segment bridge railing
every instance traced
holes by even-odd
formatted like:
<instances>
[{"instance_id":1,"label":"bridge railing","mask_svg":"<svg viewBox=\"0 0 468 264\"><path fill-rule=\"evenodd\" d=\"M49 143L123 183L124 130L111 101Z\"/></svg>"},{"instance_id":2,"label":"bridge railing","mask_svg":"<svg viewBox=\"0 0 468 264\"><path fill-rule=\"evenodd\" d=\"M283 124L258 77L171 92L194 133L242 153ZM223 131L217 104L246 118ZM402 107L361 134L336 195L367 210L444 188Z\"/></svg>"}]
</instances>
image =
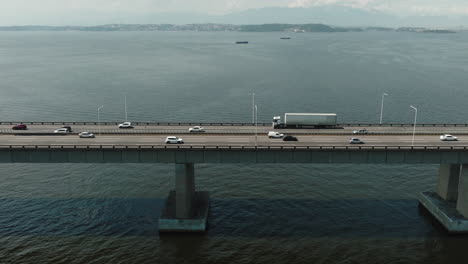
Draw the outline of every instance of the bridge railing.
<instances>
[{"instance_id":1,"label":"bridge railing","mask_svg":"<svg viewBox=\"0 0 468 264\"><path fill-rule=\"evenodd\" d=\"M253 123L235 123L237 122L232 123L212 122L132 122L132 125L139 126L193 126L197 125L204 126L253 126ZM83 121L75 122L51 121L40 122L18 121L4 121L0 123L0 125L14 125L18 124L35 125L96 125L96 126L100 124L104 126L109 125L113 125L117 126L123 122L81 122ZM270 126L273 124L271 123L258 123L257 126Z\"/></svg>"},{"instance_id":2,"label":"bridge railing","mask_svg":"<svg viewBox=\"0 0 468 264\"><path fill-rule=\"evenodd\" d=\"M344 124L338 124L338 126L345 127L412 127L415 125L413 124L404 124L398 123L382 124L378 124L358 123L348 123ZM415 126L420 127L468 127L468 124L452 123L447 124L429 123L426 124L422 123L423 124L418 124Z\"/></svg>"},{"instance_id":3,"label":"bridge railing","mask_svg":"<svg viewBox=\"0 0 468 264\"><path fill-rule=\"evenodd\" d=\"M195 135L195 133L190 133L184 129L176 130L162 130L140 129L124 130L120 129L110 130L104 130L88 129L85 131L98 135L131 135L135 136L154 135L165 135L169 134L176 135ZM284 131L284 134L299 136L315 136L313 135L330 136L358 136L351 131L338 130L334 131L327 130L325 131L321 130L293 131ZM60 137L78 135L78 132L65 133L43 132L34 132L27 130L23 131L11 130L0 131L1 135L29 136L56 136ZM203 135L207 136L211 135L238 136L242 136L255 135L255 131L245 130L247 131L212 131L200 133L196 135ZM392 136L399 136L412 135L413 131L396 132L391 131L369 132L365 136L377 136L381 135ZM430 136L439 135L445 131L429 130L416 131L415 135L426 135ZM451 134L458 135L468 135L468 130L465 131L461 130L454 131L450 131ZM264 131L258 131L258 136L267 133Z\"/></svg>"},{"instance_id":4,"label":"bridge railing","mask_svg":"<svg viewBox=\"0 0 468 264\"><path fill-rule=\"evenodd\" d=\"M133 125L138 126L192 126L196 125L205 126L253 126L252 122L234 122L230 123L224 122L132 122ZM35 125L98 125L98 122L78 121L71 122L57 121L40 121L36 122L24 121L1 121L0 125L14 125L18 124ZM411 123L387 123L383 124L369 123L342 123L336 125L339 127L410 127L414 125ZM438 123L422 123L417 125L417 127L468 127L468 123L450 123L446 124ZM107 125L114 125L116 126L123 122L100 122L100 125L106 126ZM258 123L258 126L272 126L271 122L267 123Z\"/></svg>"},{"instance_id":5,"label":"bridge railing","mask_svg":"<svg viewBox=\"0 0 468 264\"><path fill-rule=\"evenodd\" d=\"M400 150L423 151L438 151L442 150L447 151L464 151L468 150L468 146L248 146L230 146L226 145L212 146L208 146L176 145L178 146L170 145L0 145L0 150L27 150L42 149L55 150L72 149L77 150L81 149L86 150L163 150L223 150L250 151L254 150L259 151L295 150L299 151L314 150L333 151L348 150L373 150L377 151L382 150L396 151Z\"/></svg>"}]
</instances>

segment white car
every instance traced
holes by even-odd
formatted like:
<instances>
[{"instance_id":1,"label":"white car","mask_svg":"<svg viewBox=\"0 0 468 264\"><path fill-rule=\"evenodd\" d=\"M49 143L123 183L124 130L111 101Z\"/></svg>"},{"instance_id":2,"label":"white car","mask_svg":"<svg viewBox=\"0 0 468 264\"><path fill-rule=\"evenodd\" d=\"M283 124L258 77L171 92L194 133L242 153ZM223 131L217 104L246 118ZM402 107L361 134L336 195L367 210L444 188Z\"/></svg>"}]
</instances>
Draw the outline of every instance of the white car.
<instances>
[{"instance_id":1,"label":"white car","mask_svg":"<svg viewBox=\"0 0 468 264\"><path fill-rule=\"evenodd\" d=\"M351 144L363 144L365 143L358 138L351 138L349 142Z\"/></svg>"},{"instance_id":2,"label":"white car","mask_svg":"<svg viewBox=\"0 0 468 264\"><path fill-rule=\"evenodd\" d=\"M56 130L54 130L54 133L69 133L69 129L67 128L60 128Z\"/></svg>"},{"instance_id":3,"label":"white car","mask_svg":"<svg viewBox=\"0 0 468 264\"><path fill-rule=\"evenodd\" d=\"M168 144L183 144L184 142L182 138L180 138L173 136L168 136L167 138L166 136L165 143Z\"/></svg>"},{"instance_id":4,"label":"white car","mask_svg":"<svg viewBox=\"0 0 468 264\"><path fill-rule=\"evenodd\" d=\"M443 141L457 141L458 139L457 137L449 134L443 134L445 135L441 135L440 138Z\"/></svg>"},{"instance_id":5,"label":"white car","mask_svg":"<svg viewBox=\"0 0 468 264\"><path fill-rule=\"evenodd\" d=\"M284 136L285 135L278 132L273 131L269 131L268 133L268 137L271 138L283 138Z\"/></svg>"},{"instance_id":6,"label":"white car","mask_svg":"<svg viewBox=\"0 0 468 264\"><path fill-rule=\"evenodd\" d=\"M132 124L130 123L132 122L125 122L120 124L119 123L118 128L133 128Z\"/></svg>"},{"instance_id":7,"label":"white car","mask_svg":"<svg viewBox=\"0 0 468 264\"><path fill-rule=\"evenodd\" d=\"M195 126L193 127L188 129L189 132L205 132L204 128L200 126Z\"/></svg>"},{"instance_id":8,"label":"white car","mask_svg":"<svg viewBox=\"0 0 468 264\"><path fill-rule=\"evenodd\" d=\"M368 130L364 129L359 129L361 130L355 130L354 129L353 134L368 134L369 133Z\"/></svg>"},{"instance_id":9,"label":"white car","mask_svg":"<svg viewBox=\"0 0 468 264\"><path fill-rule=\"evenodd\" d=\"M87 132L82 132L78 134L80 138L95 138L95 135L93 133Z\"/></svg>"}]
</instances>

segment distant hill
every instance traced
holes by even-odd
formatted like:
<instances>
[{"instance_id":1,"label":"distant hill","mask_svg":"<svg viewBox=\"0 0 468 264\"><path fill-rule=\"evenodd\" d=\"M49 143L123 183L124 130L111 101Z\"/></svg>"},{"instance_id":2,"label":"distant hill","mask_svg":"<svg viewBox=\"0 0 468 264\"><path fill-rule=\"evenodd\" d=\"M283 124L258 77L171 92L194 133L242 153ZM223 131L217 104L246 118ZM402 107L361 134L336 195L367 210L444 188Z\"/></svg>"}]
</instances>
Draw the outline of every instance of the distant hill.
<instances>
[{"instance_id":1,"label":"distant hill","mask_svg":"<svg viewBox=\"0 0 468 264\"><path fill-rule=\"evenodd\" d=\"M0 27L0 31L228 31L251 32L295 32L299 33L312 32L344 32L377 31L398 31L418 33L457 33L454 31L448 30L434 29L419 27L404 27L395 29L384 27L339 27L320 24L270 24L248 25L242 25L220 24L208 23L206 24L188 24L184 25L166 24L115 24L92 26L42 26L38 25L26 26L8 26Z\"/></svg>"},{"instance_id":2,"label":"distant hill","mask_svg":"<svg viewBox=\"0 0 468 264\"><path fill-rule=\"evenodd\" d=\"M253 9L229 14L222 16L214 17L212 21L217 23L242 24L288 23L293 24L319 23L337 26L352 27L416 27L451 27L468 26L468 16L399 16L384 12L341 6L327 5L329 6L321 6L310 8L269 8Z\"/></svg>"},{"instance_id":3,"label":"distant hill","mask_svg":"<svg viewBox=\"0 0 468 264\"><path fill-rule=\"evenodd\" d=\"M220 20L216 22L235 24L253 24L276 23L306 24L307 23L317 23L340 26L377 26L388 25L391 21L395 19L392 15L380 12L373 12L360 9L338 6L323 6L311 8L270 8L252 9L240 12L233 13L219 17Z\"/></svg>"},{"instance_id":4,"label":"distant hill","mask_svg":"<svg viewBox=\"0 0 468 264\"><path fill-rule=\"evenodd\" d=\"M308 8L295 8L279 7L252 9L221 15L213 15L198 13L142 13L136 14L128 12L117 12L105 13L93 11L86 12L80 11L56 14L54 16L17 18L18 25L81 25L86 26L108 24L167 24L176 25L199 24L207 24L211 23L218 24L243 25L276 24L316 24L331 25L335 27L394 27L426 27L442 29L468 27L468 16L403 16L380 11L362 9L336 5L327 5Z\"/></svg>"}]
</instances>

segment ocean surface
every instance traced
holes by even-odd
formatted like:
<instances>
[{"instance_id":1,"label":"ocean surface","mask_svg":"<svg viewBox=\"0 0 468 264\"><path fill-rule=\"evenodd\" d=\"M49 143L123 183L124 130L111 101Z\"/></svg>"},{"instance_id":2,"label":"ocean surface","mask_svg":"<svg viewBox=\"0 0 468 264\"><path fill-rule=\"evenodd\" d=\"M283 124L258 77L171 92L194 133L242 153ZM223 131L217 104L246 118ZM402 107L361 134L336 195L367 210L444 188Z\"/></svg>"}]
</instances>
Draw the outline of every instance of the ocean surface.
<instances>
[{"instance_id":1,"label":"ocean surface","mask_svg":"<svg viewBox=\"0 0 468 264\"><path fill-rule=\"evenodd\" d=\"M196 164L196 189L209 191L212 199L208 232L204 234L159 234L157 221L165 198L174 185L174 165L153 164L0 164L0 263L342 263L468 263L468 236L451 236L420 206L415 198L419 191L435 190L439 166L425 165L223 164ZM417 106L419 123L467 123L468 75L468 34L422 34L390 32L284 34L279 33L187 32L0 32L0 121L97 121L97 108L102 105L101 120L118 122L124 119L124 99L126 95L129 120L163 122L251 122L252 92L256 94L260 122L270 122L272 117L287 112L336 112L340 123L358 122L375 123L379 122L382 92L390 95L385 98L384 122L412 123L414 114L409 105ZM234 41L250 41L245 45L235 45ZM291 40L279 40L288 35Z\"/></svg>"}]
</instances>

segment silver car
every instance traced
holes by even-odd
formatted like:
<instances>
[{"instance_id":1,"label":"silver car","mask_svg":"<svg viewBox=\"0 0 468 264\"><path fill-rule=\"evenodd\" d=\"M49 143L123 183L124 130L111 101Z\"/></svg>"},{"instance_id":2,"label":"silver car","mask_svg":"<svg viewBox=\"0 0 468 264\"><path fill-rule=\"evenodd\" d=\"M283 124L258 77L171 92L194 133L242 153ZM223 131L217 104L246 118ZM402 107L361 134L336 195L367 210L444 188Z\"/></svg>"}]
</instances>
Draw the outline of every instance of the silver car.
<instances>
[{"instance_id":1,"label":"silver car","mask_svg":"<svg viewBox=\"0 0 468 264\"><path fill-rule=\"evenodd\" d=\"M54 130L54 133L69 133L70 132L68 128L60 128L56 130Z\"/></svg>"},{"instance_id":2,"label":"silver car","mask_svg":"<svg viewBox=\"0 0 468 264\"><path fill-rule=\"evenodd\" d=\"M364 144L364 141L362 141L358 138L351 138L349 142L351 144Z\"/></svg>"},{"instance_id":3,"label":"silver car","mask_svg":"<svg viewBox=\"0 0 468 264\"><path fill-rule=\"evenodd\" d=\"M188 131L191 132L205 132L204 128L200 126L195 126L191 128L190 127Z\"/></svg>"},{"instance_id":4,"label":"silver car","mask_svg":"<svg viewBox=\"0 0 468 264\"><path fill-rule=\"evenodd\" d=\"M368 130L364 129L359 129L361 130L355 130L354 129L353 134L368 134L369 133Z\"/></svg>"},{"instance_id":5,"label":"silver car","mask_svg":"<svg viewBox=\"0 0 468 264\"><path fill-rule=\"evenodd\" d=\"M95 135L93 133L87 132L82 132L78 134L80 138L95 138Z\"/></svg>"},{"instance_id":6,"label":"silver car","mask_svg":"<svg viewBox=\"0 0 468 264\"><path fill-rule=\"evenodd\" d=\"M440 138L443 141L457 141L458 139L457 137L449 134L443 134L445 135L441 135Z\"/></svg>"},{"instance_id":7,"label":"silver car","mask_svg":"<svg viewBox=\"0 0 468 264\"><path fill-rule=\"evenodd\" d=\"M125 122L120 124L119 123L118 128L135 128L133 127L131 122Z\"/></svg>"}]
</instances>

